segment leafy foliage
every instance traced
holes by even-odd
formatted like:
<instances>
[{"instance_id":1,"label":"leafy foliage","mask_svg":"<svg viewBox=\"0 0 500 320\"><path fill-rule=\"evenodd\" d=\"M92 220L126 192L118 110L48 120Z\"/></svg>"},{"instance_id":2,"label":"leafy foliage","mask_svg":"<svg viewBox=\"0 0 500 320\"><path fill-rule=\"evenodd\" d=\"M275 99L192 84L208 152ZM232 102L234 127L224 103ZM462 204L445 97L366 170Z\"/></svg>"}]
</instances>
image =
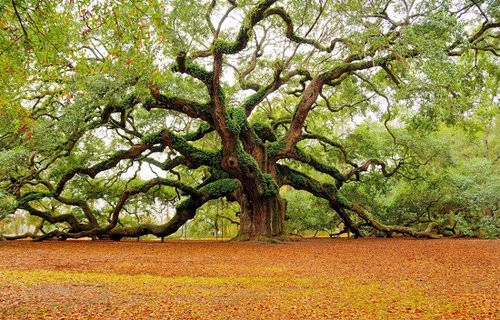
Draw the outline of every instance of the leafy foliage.
<instances>
[{"instance_id":1,"label":"leafy foliage","mask_svg":"<svg viewBox=\"0 0 500 320\"><path fill-rule=\"evenodd\" d=\"M6 238L32 237L37 239L94 237L115 239L153 235L162 238L176 232L211 200L225 198L240 206L238 239L286 239L285 203L279 191L284 185L310 193L288 195L292 229L315 230L342 221L342 228L358 237L368 232L432 237L450 233L495 237L498 233L498 98L499 78L498 49L499 15L495 1L474 2L422 0L413 2L359 1L326 2L285 0L237 1L173 1L141 0L126 4L109 1L38 1L18 0L0 4L0 219L25 213L42 220L36 232ZM172 207L176 212L165 221L165 212ZM301 209L305 203L317 208L311 211ZM337 214L318 215L320 210Z\"/></svg>"}]
</instances>

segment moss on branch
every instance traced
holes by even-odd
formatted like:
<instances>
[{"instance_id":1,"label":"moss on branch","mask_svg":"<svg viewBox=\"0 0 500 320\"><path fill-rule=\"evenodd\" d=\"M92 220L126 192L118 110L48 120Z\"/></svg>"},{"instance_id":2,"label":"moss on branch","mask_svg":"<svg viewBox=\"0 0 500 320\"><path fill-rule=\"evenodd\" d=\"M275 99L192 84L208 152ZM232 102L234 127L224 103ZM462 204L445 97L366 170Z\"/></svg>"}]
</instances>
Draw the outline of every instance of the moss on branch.
<instances>
[{"instance_id":1,"label":"moss on branch","mask_svg":"<svg viewBox=\"0 0 500 320\"><path fill-rule=\"evenodd\" d=\"M219 198L228 194L234 191L238 188L238 182L234 179L227 178L225 179L221 179L214 182L208 184L199 190L201 192L207 194L208 198L212 199Z\"/></svg>"},{"instance_id":2,"label":"moss on branch","mask_svg":"<svg viewBox=\"0 0 500 320\"><path fill-rule=\"evenodd\" d=\"M226 114L226 125L229 131L236 136L238 136L242 130L242 129L247 128L248 128L248 123L244 110L241 108L236 108L229 110Z\"/></svg>"},{"instance_id":3,"label":"moss on branch","mask_svg":"<svg viewBox=\"0 0 500 320\"><path fill-rule=\"evenodd\" d=\"M196 131L190 132L184 135L183 138L187 141L195 141L200 139L206 135L206 134L211 132L215 130L213 128L209 123L205 122L200 125Z\"/></svg>"},{"instance_id":4,"label":"moss on branch","mask_svg":"<svg viewBox=\"0 0 500 320\"><path fill-rule=\"evenodd\" d=\"M141 140L144 144L149 145L151 146L162 142L162 132L155 132L157 133L153 133L146 135L144 135Z\"/></svg>"},{"instance_id":5,"label":"moss on branch","mask_svg":"<svg viewBox=\"0 0 500 320\"><path fill-rule=\"evenodd\" d=\"M221 152L204 151L195 147L188 143L186 139L180 136L173 133L166 129L161 131L162 137L162 141L168 146L176 150L190 160L198 165L219 166L222 156Z\"/></svg>"},{"instance_id":6,"label":"moss on branch","mask_svg":"<svg viewBox=\"0 0 500 320\"><path fill-rule=\"evenodd\" d=\"M42 192L28 192L18 200L17 201L16 207L20 208L24 208L29 202L34 201L40 200L46 197L50 197L54 195L52 193Z\"/></svg>"},{"instance_id":7,"label":"moss on branch","mask_svg":"<svg viewBox=\"0 0 500 320\"><path fill-rule=\"evenodd\" d=\"M212 50L215 52L219 52L223 54L234 54L244 49L247 45L249 41L253 34L253 27L260 21L264 18L264 13L270 6L274 4L277 0L263 0L253 7L249 12L244 18L241 26L236 37L235 41L231 42L220 39L215 40L212 46Z\"/></svg>"},{"instance_id":8,"label":"moss on branch","mask_svg":"<svg viewBox=\"0 0 500 320\"><path fill-rule=\"evenodd\" d=\"M279 152L285 150L286 146L285 142L283 141L278 141L274 142L270 142L267 147L268 157L273 157Z\"/></svg>"},{"instance_id":9,"label":"moss on branch","mask_svg":"<svg viewBox=\"0 0 500 320\"><path fill-rule=\"evenodd\" d=\"M295 156L294 158L299 161L309 165L319 172L325 173L329 175L335 179L340 183L344 182L347 179L340 172L339 170L332 166L330 166L320 162L312 156L305 153L301 149L296 148Z\"/></svg>"},{"instance_id":10,"label":"moss on branch","mask_svg":"<svg viewBox=\"0 0 500 320\"><path fill-rule=\"evenodd\" d=\"M273 142L277 139L275 133L269 124L265 123L258 122L254 124L253 124L252 128L261 141L269 141Z\"/></svg>"},{"instance_id":11,"label":"moss on branch","mask_svg":"<svg viewBox=\"0 0 500 320\"><path fill-rule=\"evenodd\" d=\"M186 73L195 78L203 82L206 86L210 86L213 78L213 72L208 71L199 65L190 58L185 56L185 52L181 52L177 58L177 62L172 68L172 70L177 72Z\"/></svg>"}]
</instances>

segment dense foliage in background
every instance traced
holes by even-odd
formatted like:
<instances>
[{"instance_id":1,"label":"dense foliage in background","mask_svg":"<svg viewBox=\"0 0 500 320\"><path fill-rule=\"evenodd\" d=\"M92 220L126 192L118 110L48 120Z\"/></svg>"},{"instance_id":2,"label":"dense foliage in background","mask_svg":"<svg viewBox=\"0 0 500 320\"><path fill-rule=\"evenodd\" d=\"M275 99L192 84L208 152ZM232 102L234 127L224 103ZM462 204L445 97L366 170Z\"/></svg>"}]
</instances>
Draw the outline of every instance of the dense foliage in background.
<instances>
[{"instance_id":1,"label":"dense foliage in background","mask_svg":"<svg viewBox=\"0 0 500 320\"><path fill-rule=\"evenodd\" d=\"M219 235L219 221L238 226L237 239L287 239L288 232L325 231L331 235L348 232L356 237L372 233L389 236L395 233L428 237L453 234L498 236L499 177L498 114L500 12L494 1L429 0L257 1L175 1L141 0L124 3L113 1L49 1L15 0L0 5L0 226L8 240L29 236L37 239L90 237L118 239L146 235L165 237L176 232L198 213L192 232ZM35 229L17 236L16 223L28 216ZM214 214L213 208L217 198L226 205Z\"/></svg>"}]
</instances>

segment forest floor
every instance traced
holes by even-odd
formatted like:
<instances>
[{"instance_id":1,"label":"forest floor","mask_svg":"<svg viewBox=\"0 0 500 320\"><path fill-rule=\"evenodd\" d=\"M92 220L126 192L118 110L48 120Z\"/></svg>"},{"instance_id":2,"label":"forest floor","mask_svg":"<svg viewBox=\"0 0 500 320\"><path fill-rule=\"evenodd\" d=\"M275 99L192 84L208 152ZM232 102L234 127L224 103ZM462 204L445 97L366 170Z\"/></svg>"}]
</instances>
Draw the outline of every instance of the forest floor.
<instances>
[{"instance_id":1,"label":"forest floor","mask_svg":"<svg viewBox=\"0 0 500 320\"><path fill-rule=\"evenodd\" d=\"M0 243L0 319L358 319L500 319L500 241L468 239L419 240L403 238L385 239L309 239L284 244L234 243L209 241L121 242L94 242L90 241L40 242L20 241Z\"/></svg>"}]
</instances>

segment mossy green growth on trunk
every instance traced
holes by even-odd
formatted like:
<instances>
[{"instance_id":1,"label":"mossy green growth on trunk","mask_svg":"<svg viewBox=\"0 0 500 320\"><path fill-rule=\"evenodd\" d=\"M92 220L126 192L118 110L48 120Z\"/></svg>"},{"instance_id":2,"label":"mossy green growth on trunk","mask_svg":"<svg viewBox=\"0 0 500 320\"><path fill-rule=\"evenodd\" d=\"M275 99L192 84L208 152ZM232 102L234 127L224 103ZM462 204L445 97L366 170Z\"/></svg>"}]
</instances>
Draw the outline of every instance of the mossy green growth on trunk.
<instances>
[{"instance_id":1,"label":"mossy green growth on trunk","mask_svg":"<svg viewBox=\"0 0 500 320\"><path fill-rule=\"evenodd\" d=\"M272 176L266 173L262 173L262 185L263 189L261 193L263 196L268 197L274 195L278 192L279 188L277 184L274 180Z\"/></svg>"},{"instance_id":2,"label":"mossy green growth on trunk","mask_svg":"<svg viewBox=\"0 0 500 320\"><path fill-rule=\"evenodd\" d=\"M226 117L226 124L229 131L235 135L238 136L243 128L247 128L248 126L247 117L246 119L245 111L241 108L234 108L227 112Z\"/></svg>"}]
</instances>

